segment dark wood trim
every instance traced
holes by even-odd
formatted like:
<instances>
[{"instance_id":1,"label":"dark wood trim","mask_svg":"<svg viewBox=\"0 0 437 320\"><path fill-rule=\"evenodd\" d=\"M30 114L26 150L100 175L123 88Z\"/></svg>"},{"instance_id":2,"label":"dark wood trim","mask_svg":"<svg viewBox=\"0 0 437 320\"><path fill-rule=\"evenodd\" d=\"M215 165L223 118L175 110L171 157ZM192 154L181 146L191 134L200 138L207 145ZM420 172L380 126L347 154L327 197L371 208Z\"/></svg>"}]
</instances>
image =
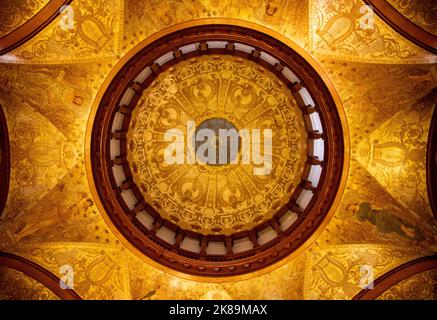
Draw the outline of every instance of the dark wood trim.
<instances>
[{"instance_id":1,"label":"dark wood trim","mask_svg":"<svg viewBox=\"0 0 437 320\"><path fill-rule=\"evenodd\" d=\"M16 48L29 40L42 30L60 14L59 12L63 5L67 5L73 1L71 0L52 0L31 18L20 26L14 30L4 36L0 38L0 56Z\"/></svg>"},{"instance_id":2,"label":"dark wood trim","mask_svg":"<svg viewBox=\"0 0 437 320\"><path fill-rule=\"evenodd\" d=\"M72 289L62 289L60 286L60 279L52 273L46 269L39 265L31 261L20 256L4 252L0 252L0 266L8 267L14 269L23 273L34 279L44 285L60 298L64 300L82 300L80 296Z\"/></svg>"},{"instance_id":3,"label":"dark wood trim","mask_svg":"<svg viewBox=\"0 0 437 320\"><path fill-rule=\"evenodd\" d=\"M327 86L312 65L294 50L278 40L264 33L244 27L224 24L207 24L199 26L186 28L167 35L145 46L129 60L123 66L109 85L101 100L95 116L91 136L90 152L93 177L97 193L109 218L128 241L147 256L161 264L180 272L203 276L219 277L243 274L264 268L286 257L307 241L320 225L328 213L335 199L343 174L344 151L343 130L335 102ZM280 61L281 65L286 66L301 79L314 101L324 129L325 147L322 176L316 192L306 210L298 213L298 218L291 227L269 242L244 252L232 253L232 242L236 239L233 235L224 239L229 252L225 255L210 255L183 250L177 245L172 245L156 236L154 230L163 225L170 227L149 204L139 201L138 208L143 208L156 219L153 230L148 230L127 207L119 193L113 177L110 150L112 123L115 114L119 109L119 104L126 89L132 86L136 76L148 66L152 67L157 58L170 51L176 52L181 47L190 43L203 43L207 41L222 41L242 43L254 47L256 51L264 51ZM156 68L141 86L147 87L159 71L167 68L165 64ZM132 109L140 98L140 94L136 93L127 107ZM127 130L130 119L125 117L120 131ZM205 53L214 51L204 46L199 51ZM131 169L127 162L122 162L125 172ZM121 151L126 141L120 133ZM175 233L189 234L190 231L177 229ZM250 59L259 62L260 60L253 52ZM230 45L228 54L236 54ZM178 60L183 58L179 52L175 56ZM296 199L290 199L292 209ZM207 240L212 240L215 236L208 236ZM134 184L132 190L136 196ZM203 238L203 247L207 242Z\"/></svg>"},{"instance_id":4,"label":"dark wood trim","mask_svg":"<svg viewBox=\"0 0 437 320\"><path fill-rule=\"evenodd\" d=\"M427 149L427 188L430 205L433 212L435 218L437 219L437 87L432 90L431 97L432 101L432 105L434 105L434 109L430 126L428 138Z\"/></svg>"},{"instance_id":5,"label":"dark wood trim","mask_svg":"<svg viewBox=\"0 0 437 320\"><path fill-rule=\"evenodd\" d=\"M206 43L202 43L200 47L204 50L199 50L186 54L181 53L178 59L173 59L161 66L157 66L157 71L151 76L149 76L144 84L133 83L130 87L137 93L126 108L131 111L134 110L144 90L157 78L159 74L181 61L204 55L214 54L215 55L228 55L239 56L251 60L252 54L234 51L231 53L226 49L209 49ZM111 174L110 179L113 189L118 191L119 194L118 199L122 199L121 191L130 189L141 204L145 202L143 195L139 187L133 182L134 178L128 161L124 161L122 165L126 180L119 186L116 185L115 177ZM250 238L251 233L258 233L279 219L286 213L288 209L286 203L271 219L257 225L251 230L237 232L232 235L232 239ZM126 135L129 129L131 117L127 117L123 120L122 131L118 131L111 133L111 137L120 140L120 154L125 155L128 153L126 139ZM258 64L269 70L279 78L286 86L290 86L289 82L276 67L262 60L256 60ZM297 199L300 194L310 182L305 183L310 171L310 165L304 171L302 183L296 187L292 196L293 199ZM193 231L184 230L184 236L186 235L199 240L203 238L203 234ZM176 224L166 219L162 219L166 227L176 232L180 229ZM297 104L303 109L305 108L304 103L297 93L303 86L299 82L299 88L294 94ZM217 234L208 236L209 241L215 241L224 242L225 236ZM307 132L310 139L320 139L324 135L314 131L308 131L307 127ZM155 218L161 218L159 213L151 206L148 206L147 211ZM316 196L320 187L311 187L306 190L311 190ZM322 175L319 181L324 181L325 171L322 171ZM128 207L124 207L125 211L129 211ZM307 163L309 160L310 155L307 155ZM304 210L304 216L308 210ZM319 108L315 107L312 109L316 110ZM275 230L278 232L278 226Z\"/></svg>"},{"instance_id":6,"label":"dark wood trim","mask_svg":"<svg viewBox=\"0 0 437 320\"><path fill-rule=\"evenodd\" d=\"M398 11L390 4L384 0L362 0L367 4L373 7L375 13L397 32L417 45L433 53L437 53L437 36L423 29L407 18Z\"/></svg>"},{"instance_id":7,"label":"dark wood trim","mask_svg":"<svg viewBox=\"0 0 437 320\"><path fill-rule=\"evenodd\" d=\"M391 270L380 277L374 281L374 289L365 289L361 290L358 294L353 297L353 300L373 300L389 289L393 286L406 279L419 273L435 269L437 269L437 255L432 255L434 256L423 257L406 263Z\"/></svg>"},{"instance_id":8,"label":"dark wood trim","mask_svg":"<svg viewBox=\"0 0 437 320\"><path fill-rule=\"evenodd\" d=\"M10 171L10 155L9 138L7 124L4 112L2 107L0 104L0 153L1 151L0 160L0 217L3 211L6 204L9 189Z\"/></svg>"}]
</instances>

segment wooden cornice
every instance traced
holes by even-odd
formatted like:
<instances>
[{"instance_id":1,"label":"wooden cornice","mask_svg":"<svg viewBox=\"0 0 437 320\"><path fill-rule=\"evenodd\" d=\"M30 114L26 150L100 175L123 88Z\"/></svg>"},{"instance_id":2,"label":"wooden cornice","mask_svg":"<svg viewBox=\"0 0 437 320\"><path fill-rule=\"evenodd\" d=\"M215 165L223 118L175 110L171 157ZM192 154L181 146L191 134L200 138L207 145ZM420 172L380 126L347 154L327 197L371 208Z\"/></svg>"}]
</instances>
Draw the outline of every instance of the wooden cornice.
<instances>
[{"instance_id":1,"label":"wooden cornice","mask_svg":"<svg viewBox=\"0 0 437 320\"><path fill-rule=\"evenodd\" d=\"M395 285L408 278L417 274L430 270L437 269L437 255L432 255L434 256L423 257L406 263L402 265L397 267L390 271L386 273L374 281L374 289L364 289L360 291L357 295L353 297L353 300L373 300L389 289Z\"/></svg>"},{"instance_id":2,"label":"wooden cornice","mask_svg":"<svg viewBox=\"0 0 437 320\"><path fill-rule=\"evenodd\" d=\"M338 110L329 88L320 75L306 59L293 49L276 38L257 30L243 26L213 23L182 28L150 42L146 42L138 52L125 62L109 84L99 103L94 119L90 139L90 166L96 191L106 214L113 224L130 243L143 253L160 264L183 273L199 276L220 277L243 274L260 270L281 260L288 256L312 237L328 214L339 190L343 176L345 154L344 149L343 130ZM285 86L293 86L287 78L280 73L281 67L287 67L300 77L302 84L314 100L315 107L323 126L324 151L323 170L317 188L311 188L304 180L287 205L278 209L272 220L259 224L249 231L234 232L231 236L218 233L204 236L191 230L181 230L179 226L171 221L163 219L150 203L146 202L141 191L132 178L131 165L122 159L128 154L125 133L129 128L131 117L124 117L119 131L112 132L112 122L120 107L119 103L128 88L133 89L135 93L127 106L122 106L124 111L128 108L133 111L140 98L140 92L150 85L158 75L179 61L205 54L229 54L251 60L262 66L271 70ZM298 214L298 219L284 231L279 227L278 220L290 208ZM255 235L269 226L276 231L277 236L268 242L259 245ZM208 241L221 242L227 249L227 254L209 254L205 252ZM240 252L233 252L232 242L246 237L253 243L253 248ZM313 190L313 195L309 204L302 209L295 203L304 188ZM181 248L180 244L184 235L198 241L200 252L191 251ZM120 186L116 182L112 167L114 163L122 163L126 180ZM177 238L174 244L157 236L156 232L163 226L173 231ZM138 201L134 209L128 207L120 193L128 187ZM144 209L154 220L153 227L146 228L134 213ZM110 139L120 139L120 158L111 160L110 149ZM134 85L134 79L147 67L152 68L152 73L141 85ZM271 65L259 57L261 52L265 52L278 60L280 65ZM156 59L170 52L174 52L174 58L161 65L156 64ZM255 48L250 52L240 52L234 49L233 43L243 44ZM182 47L194 43L200 44L197 50L187 53L178 52ZM228 43L225 48L209 48L207 41L224 41ZM320 163L314 159L308 158L307 162ZM295 94L297 102L300 97Z\"/></svg>"},{"instance_id":3,"label":"wooden cornice","mask_svg":"<svg viewBox=\"0 0 437 320\"><path fill-rule=\"evenodd\" d=\"M9 188L10 170L10 156L9 139L7 126L6 119L4 114L3 109L0 104L0 153L1 151L0 160L0 217L7 201L8 192Z\"/></svg>"},{"instance_id":4,"label":"wooden cornice","mask_svg":"<svg viewBox=\"0 0 437 320\"><path fill-rule=\"evenodd\" d=\"M82 300L80 296L72 289L62 289L60 286L60 279L52 273L46 269L39 265L29 260L19 256L10 253L0 252L0 266L3 266L11 268L21 272L41 283L49 289L60 298L64 300Z\"/></svg>"},{"instance_id":5,"label":"wooden cornice","mask_svg":"<svg viewBox=\"0 0 437 320\"><path fill-rule=\"evenodd\" d=\"M428 195L431 207L435 218L437 219L437 108L434 106L434 109L429 131L427 147L427 187ZM437 105L437 87L432 90L432 93L424 98L429 98L431 101L433 106Z\"/></svg>"},{"instance_id":6,"label":"wooden cornice","mask_svg":"<svg viewBox=\"0 0 437 320\"><path fill-rule=\"evenodd\" d=\"M367 4L373 7L375 13L394 29L397 32L417 45L433 53L437 53L437 36L423 29L407 18L403 15L385 0L362 0Z\"/></svg>"},{"instance_id":7,"label":"wooden cornice","mask_svg":"<svg viewBox=\"0 0 437 320\"><path fill-rule=\"evenodd\" d=\"M38 12L30 19L20 26L11 32L0 38L0 56L16 48L26 42L32 38L43 29L51 22L60 14L60 10L62 6L67 5L73 1L71 0L52 0Z\"/></svg>"}]
</instances>

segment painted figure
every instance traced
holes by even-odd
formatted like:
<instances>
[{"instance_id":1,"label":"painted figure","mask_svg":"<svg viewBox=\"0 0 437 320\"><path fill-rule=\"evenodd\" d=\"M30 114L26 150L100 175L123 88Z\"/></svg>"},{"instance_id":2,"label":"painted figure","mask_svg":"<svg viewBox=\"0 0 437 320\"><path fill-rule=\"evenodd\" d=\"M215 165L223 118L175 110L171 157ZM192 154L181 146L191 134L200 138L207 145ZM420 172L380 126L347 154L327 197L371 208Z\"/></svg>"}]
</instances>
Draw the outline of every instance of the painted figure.
<instances>
[{"instance_id":1,"label":"painted figure","mask_svg":"<svg viewBox=\"0 0 437 320\"><path fill-rule=\"evenodd\" d=\"M388 212L382 209L373 209L370 203L366 202L359 203L361 204L356 203L347 205L346 209L351 212L361 221L368 221L372 224L376 226L377 230L382 233L395 233L400 236L407 239L419 241L423 240L423 234L420 228L411 224Z\"/></svg>"}]
</instances>

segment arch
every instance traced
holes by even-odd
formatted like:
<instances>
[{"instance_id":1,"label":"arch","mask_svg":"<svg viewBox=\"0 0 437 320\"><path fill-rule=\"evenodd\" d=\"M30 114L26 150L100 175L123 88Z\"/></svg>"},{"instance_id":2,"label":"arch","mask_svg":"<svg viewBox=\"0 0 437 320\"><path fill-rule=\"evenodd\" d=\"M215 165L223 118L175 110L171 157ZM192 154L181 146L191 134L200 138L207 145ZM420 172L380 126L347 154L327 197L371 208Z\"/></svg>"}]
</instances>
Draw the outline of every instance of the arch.
<instances>
[{"instance_id":1,"label":"arch","mask_svg":"<svg viewBox=\"0 0 437 320\"><path fill-rule=\"evenodd\" d=\"M437 99L437 88L434 88L431 94L434 96L430 98L434 100L433 103L434 109L430 126L428 138L427 151L427 185L428 195L431 207L435 217L437 220L437 105L436 107Z\"/></svg>"},{"instance_id":2,"label":"arch","mask_svg":"<svg viewBox=\"0 0 437 320\"><path fill-rule=\"evenodd\" d=\"M8 192L9 188L10 170L10 157L9 138L7 125L5 115L2 107L0 104L0 217L7 201Z\"/></svg>"},{"instance_id":3,"label":"arch","mask_svg":"<svg viewBox=\"0 0 437 320\"><path fill-rule=\"evenodd\" d=\"M373 300L377 298L381 294L400 282L416 274L434 269L437 269L437 255L432 255L434 256L423 257L406 263L402 265L397 267L390 271L386 273L374 281L374 289L364 289L360 291L357 295L353 297L353 300Z\"/></svg>"},{"instance_id":4,"label":"arch","mask_svg":"<svg viewBox=\"0 0 437 320\"><path fill-rule=\"evenodd\" d=\"M61 7L69 4L73 0L53 0L48 2L48 4L38 12L30 19L20 26L11 32L0 38L0 56L16 48L26 42L32 38L42 30L59 15Z\"/></svg>"},{"instance_id":5,"label":"arch","mask_svg":"<svg viewBox=\"0 0 437 320\"><path fill-rule=\"evenodd\" d=\"M21 272L36 280L45 286L49 289L60 298L64 300L83 300L73 289L62 289L60 286L60 279L52 273L46 269L35 263L29 260L19 256L10 253L0 252L0 266L3 266L11 268Z\"/></svg>"},{"instance_id":6,"label":"arch","mask_svg":"<svg viewBox=\"0 0 437 320\"><path fill-rule=\"evenodd\" d=\"M421 47L433 53L437 53L437 36L423 29L404 16L385 0L362 0L367 4L373 7L375 13L397 32L404 37Z\"/></svg>"}]
</instances>

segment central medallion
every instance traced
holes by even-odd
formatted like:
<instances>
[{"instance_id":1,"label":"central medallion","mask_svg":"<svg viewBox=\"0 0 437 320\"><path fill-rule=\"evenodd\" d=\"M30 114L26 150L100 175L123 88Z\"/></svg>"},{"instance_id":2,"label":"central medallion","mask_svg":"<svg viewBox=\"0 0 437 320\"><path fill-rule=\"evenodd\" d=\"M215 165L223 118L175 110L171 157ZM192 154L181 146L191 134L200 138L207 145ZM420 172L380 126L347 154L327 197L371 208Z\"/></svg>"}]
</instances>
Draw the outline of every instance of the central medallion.
<instances>
[{"instance_id":1,"label":"central medallion","mask_svg":"<svg viewBox=\"0 0 437 320\"><path fill-rule=\"evenodd\" d=\"M203 131L201 130L211 130L212 135L212 139L208 139L208 137L204 137L204 139L194 140L194 149L196 153L201 152L200 148L205 142L211 144L211 146L214 151L214 155L208 154L208 148L206 151L205 157L209 158L213 161L209 161L208 164L213 165L221 165L230 164L231 162L235 162L240 145L240 139L237 128L230 122L222 118L211 118L201 123L195 132L195 136L199 136Z\"/></svg>"},{"instance_id":2,"label":"central medallion","mask_svg":"<svg viewBox=\"0 0 437 320\"><path fill-rule=\"evenodd\" d=\"M165 218L182 228L207 235L214 234L228 235L247 230L270 219L287 202L302 179L302 174L307 156L307 135L303 116L290 91L271 71L247 59L226 55L205 55L177 63L160 74L143 93L132 115L131 125L127 134L128 148L128 161L131 165L134 181L143 193L145 199ZM272 133L270 139L266 139L266 130ZM244 150L240 150L240 143L246 144ZM194 153L190 155L190 146L194 146ZM173 161L166 161L166 157L172 157ZM225 133L220 140L220 132Z\"/></svg>"}]
</instances>

